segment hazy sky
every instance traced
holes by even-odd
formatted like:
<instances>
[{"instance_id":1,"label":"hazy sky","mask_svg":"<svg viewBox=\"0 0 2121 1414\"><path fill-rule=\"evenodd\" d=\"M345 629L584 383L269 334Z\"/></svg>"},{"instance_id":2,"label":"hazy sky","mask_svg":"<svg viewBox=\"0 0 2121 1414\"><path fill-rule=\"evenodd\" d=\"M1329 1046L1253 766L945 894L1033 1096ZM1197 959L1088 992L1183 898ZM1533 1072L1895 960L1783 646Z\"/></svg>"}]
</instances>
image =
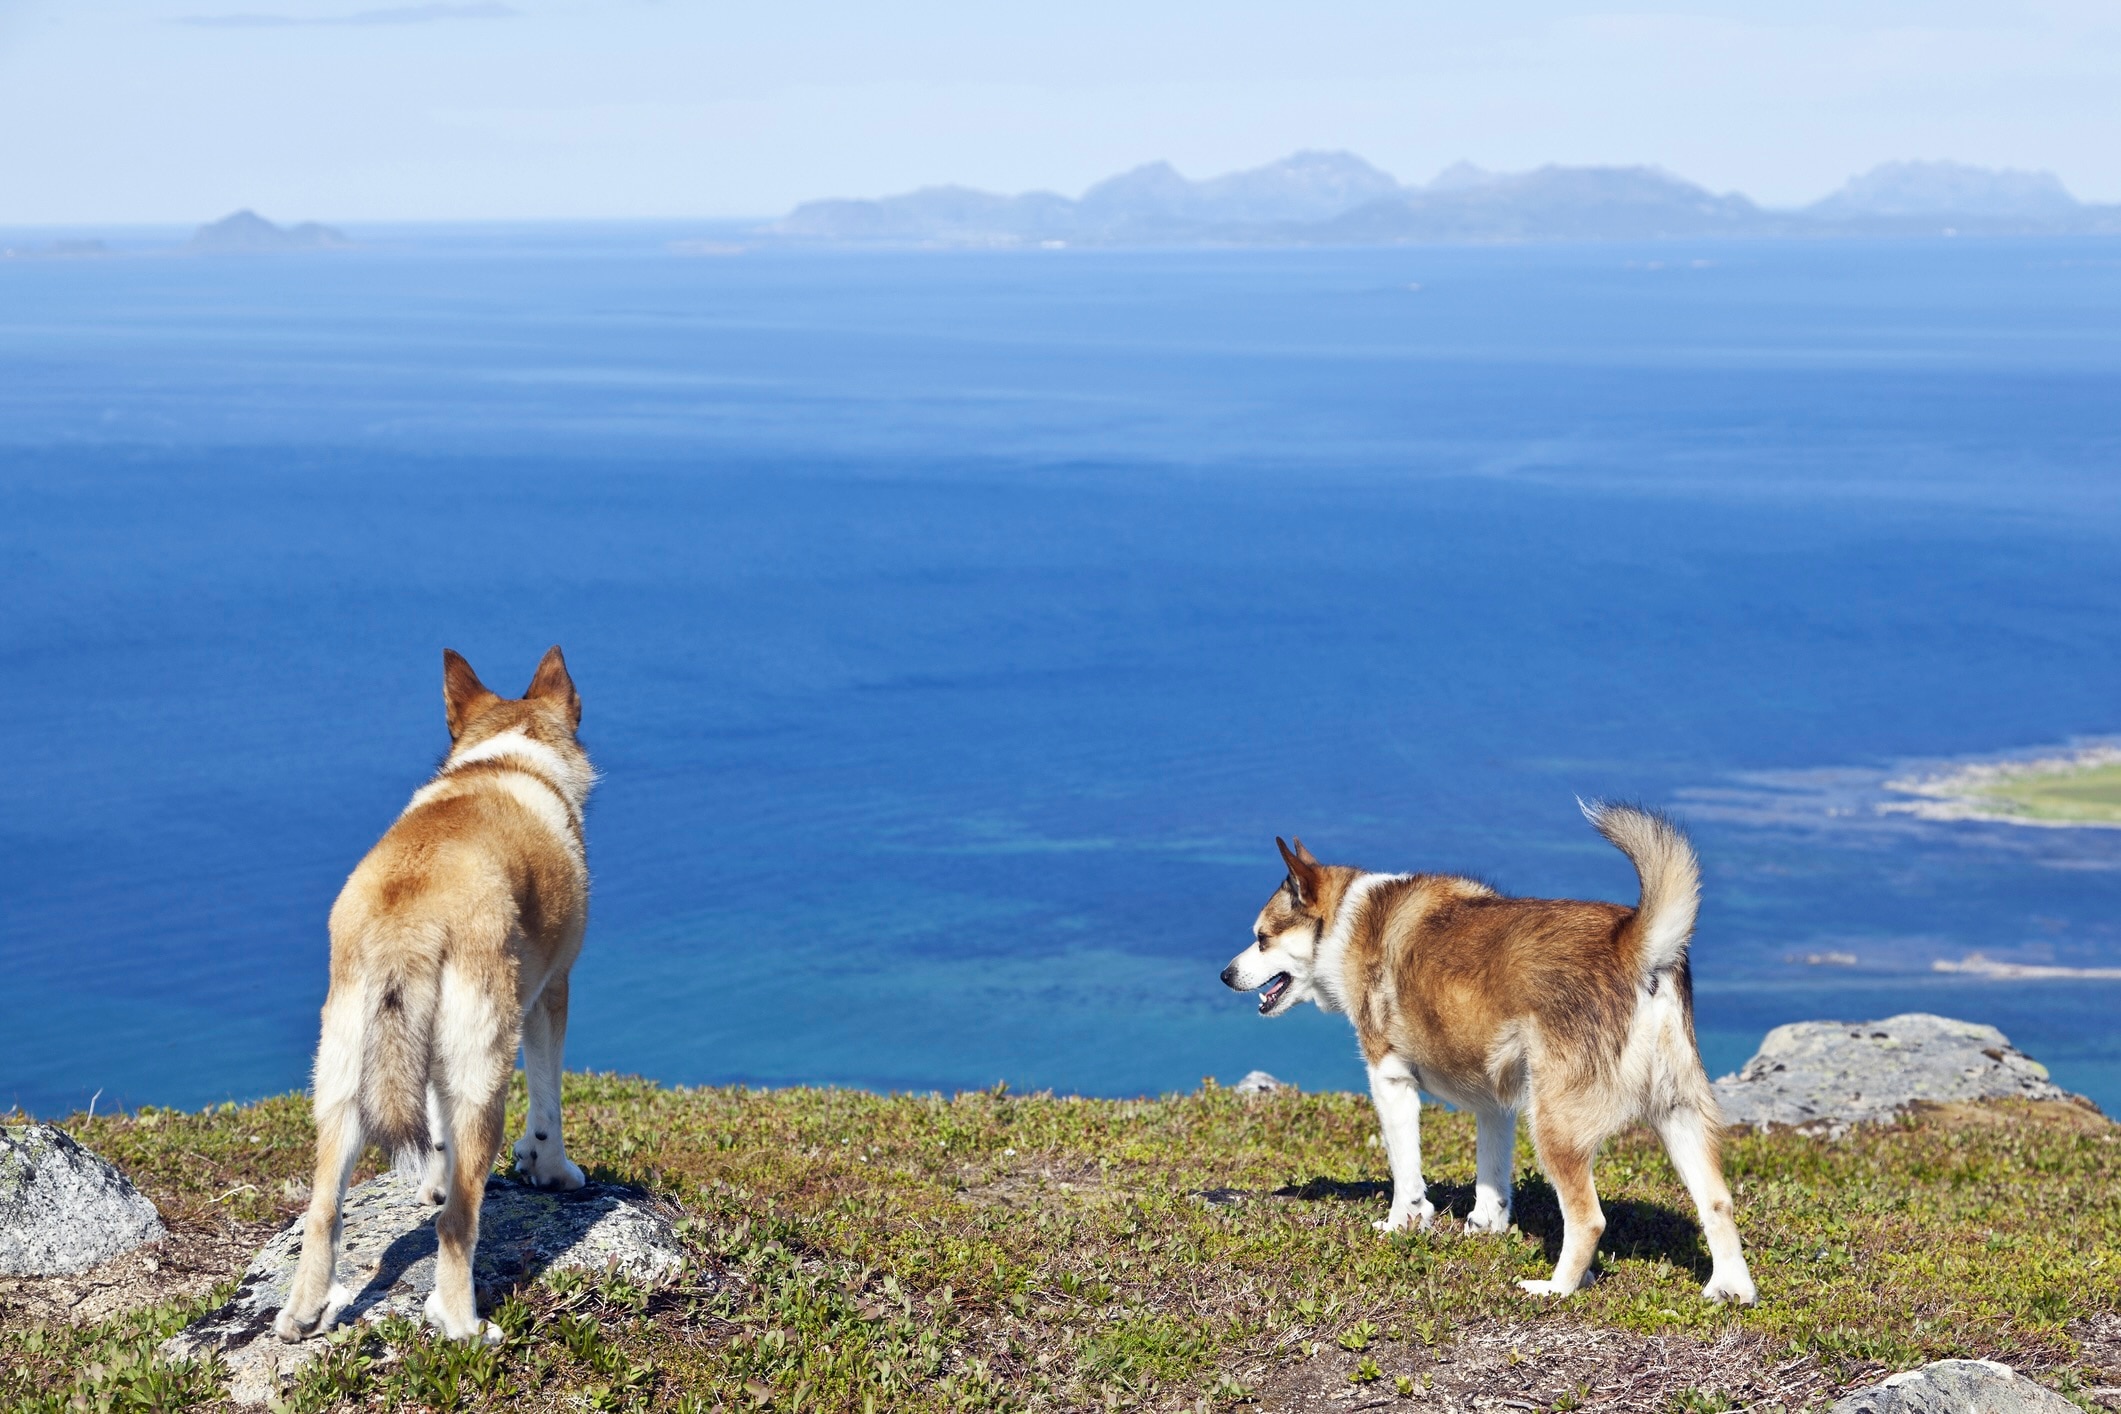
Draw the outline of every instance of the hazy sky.
<instances>
[{"instance_id":1,"label":"hazy sky","mask_svg":"<svg viewBox=\"0 0 2121 1414\"><path fill-rule=\"evenodd\" d=\"M1648 163L1773 204L1808 201L1879 160L1927 156L2052 170L2083 198L2121 202L2121 4L2114 0L1725 1L1628 10L1576 3L1384 3L1380 0L1052 0L1043 4L797 0L512 0L508 3L379 4L363 0L0 0L0 223L206 219L247 204L280 219L771 215L809 196L878 194L941 182L1074 193L1105 174L1163 157L1195 177L1268 161L1299 148L1347 148L1412 181L1460 158L1507 170L1547 163Z\"/></svg>"}]
</instances>

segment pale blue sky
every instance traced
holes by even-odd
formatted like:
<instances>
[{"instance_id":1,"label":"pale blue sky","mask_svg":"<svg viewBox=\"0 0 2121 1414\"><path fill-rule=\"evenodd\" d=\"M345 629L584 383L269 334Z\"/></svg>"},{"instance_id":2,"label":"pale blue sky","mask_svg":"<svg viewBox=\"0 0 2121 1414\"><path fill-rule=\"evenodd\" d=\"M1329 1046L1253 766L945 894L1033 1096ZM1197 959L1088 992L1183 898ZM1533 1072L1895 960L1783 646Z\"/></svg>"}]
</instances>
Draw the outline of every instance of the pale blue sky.
<instances>
[{"instance_id":1,"label":"pale blue sky","mask_svg":"<svg viewBox=\"0 0 2121 1414\"><path fill-rule=\"evenodd\" d=\"M1454 159L1514 170L1543 163L1649 163L1777 205L1810 200L1880 159L1926 157L2052 169L2083 198L2121 202L2121 2L2093 0L1684 3L1635 11L1575 3L1385 3L1381 0L1069 0L1041 5L621 0L430 4L343 0L0 0L0 223L206 219L247 204L282 220L772 215L809 196L878 194L939 182L1074 193L1105 174L1163 157L1195 177L1267 161L1300 147L1349 148L1405 179L1423 180Z\"/></svg>"}]
</instances>

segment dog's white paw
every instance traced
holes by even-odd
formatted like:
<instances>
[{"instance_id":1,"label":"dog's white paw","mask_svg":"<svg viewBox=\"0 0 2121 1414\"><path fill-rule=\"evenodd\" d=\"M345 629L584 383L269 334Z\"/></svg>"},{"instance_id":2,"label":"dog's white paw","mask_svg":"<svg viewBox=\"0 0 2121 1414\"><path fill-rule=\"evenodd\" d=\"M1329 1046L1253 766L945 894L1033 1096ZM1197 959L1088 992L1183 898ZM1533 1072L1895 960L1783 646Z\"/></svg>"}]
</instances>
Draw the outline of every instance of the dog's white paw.
<instances>
[{"instance_id":1,"label":"dog's white paw","mask_svg":"<svg viewBox=\"0 0 2121 1414\"><path fill-rule=\"evenodd\" d=\"M1421 1230L1427 1230L1432 1226L1435 1209L1431 1203L1425 1200L1416 1208L1392 1212L1386 1218L1373 1222L1373 1228L1384 1233Z\"/></svg>"},{"instance_id":2,"label":"dog's white paw","mask_svg":"<svg viewBox=\"0 0 2121 1414\"><path fill-rule=\"evenodd\" d=\"M566 1191L582 1188L587 1180L581 1168L569 1159L560 1143L541 1139L534 1135L527 1135L513 1146L516 1173L518 1177L538 1188Z\"/></svg>"},{"instance_id":3,"label":"dog's white paw","mask_svg":"<svg viewBox=\"0 0 2121 1414\"><path fill-rule=\"evenodd\" d=\"M439 1289L430 1293L423 1308L427 1321L447 1338L489 1345L501 1343L503 1332L495 1323L478 1319L474 1306L468 1316L452 1312Z\"/></svg>"},{"instance_id":4,"label":"dog's white paw","mask_svg":"<svg viewBox=\"0 0 2121 1414\"><path fill-rule=\"evenodd\" d=\"M1572 1294L1573 1288L1569 1288L1550 1280L1534 1280L1526 1279L1517 1283L1522 1292L1537 1296L1562 1296Z\"/></svg>"},{"instance_id":5,"label":"dog's white paw","mask_svg":"<svg viewBox=\"0 0 2121 1414\"><path fill-rule=\"evenodd\" d=\"M1497 1234L1507 1232L1512 1222L1511 1211L1507 1208L1492 1208L1484 1209L1477 1205L1466 1221L1466 1231L1472 1233Z\"/></svg>"},{"instance_id":6,"label":"dog's white paw","mask_svg":"<svg viewBox=\"0 0 2121 1414\"><path fill-rule=\"evenodd\" d=\"M284 1308L276 1315L274 1323L274 1333L282 1342L295 1343L308 1337L317 1330L319 1323L317 1317L304 1321L288 1309Z\"/></svg>"},{"instance_id":7,"label":"dog's white paw","mask_svg":"<svg viewBox=\"0 0 2121 1414\"><path fill-rule=\"evenodd\" d=\"M328 1330L353 1298L353 1292L342 1284L334 1282L327 1290L321 1306L305 1320L289 1308L283 1308L274 1318L274 1334L283 1341L293 1343Z\"/></svg>"},{"instance_id":8,"label":"dog's white paw","mask_svg":"<svg viewBox=\"0 0 2121 1414\"><path fill-rule=\"evenodd\" d=\"M1749 1275L1742 1272L1734 1277L1714 1273L1702 1292L1703 1298L1713 1303L1733 1302L1743 1305L1754 1305L1757 1300L1757 1290Z\"/></svg>"}]
</instances>

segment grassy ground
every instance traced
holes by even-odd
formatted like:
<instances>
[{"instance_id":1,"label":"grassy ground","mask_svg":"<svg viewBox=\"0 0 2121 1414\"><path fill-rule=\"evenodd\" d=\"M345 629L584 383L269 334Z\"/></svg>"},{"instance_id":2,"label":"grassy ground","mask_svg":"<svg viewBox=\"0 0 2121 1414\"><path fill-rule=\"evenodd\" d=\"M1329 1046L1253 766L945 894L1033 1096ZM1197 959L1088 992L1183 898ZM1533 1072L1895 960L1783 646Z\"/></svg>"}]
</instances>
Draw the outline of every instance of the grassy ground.
<instances>
[{"instance_id":1,"label":"grassy ground","mask_svg":"<svg viewBox=\"0 0 2121 1414\"><path fill-rule=\"evenodd\" d=\"M1598 1173L1609 1222L1597 1286L1562 1306L1520 1297L1513 1281L1543 1272L1561 1237L1554 1195L1526 1161L1515 1234L1463 1236L1474 1159L1469 1120L1426 1113L1431 1197L1450 1214L1431 1235L1378 1236L1386 1169L1367 1098L1347 1095L1241 1097L1218 1089L1136 1103L973 1092L950 1099L821 1090L668 1089L633 1080L583 1076L568 1080L569 1146L597 1175L647 1185L680 1201L697 1260L679 1289L651 1295L619 1283L545 1282L511 1298L495 1313L510 1339L482 1353L431 1342L408 1327L350 1333L289 1395L288 1408L743 1409L1300 1408L1332 1391L1439 1404L1461 1362L1488 1348L1506 1373L1539 1349L1617 1350L1601 1369L1674 1359L1684 1385L1634 1377L1639 1408L1718 1410L1761 1398L1746 1372L1808 1371L1799 1404L1859 1377L1951 1354L2003 1357L2088 1403L2120 1378L2103 1343L2121 1327L2121 1131L2068 1107L1953 1110L1825 1142L1786 1135L1734 1139L1727 1159L1762 1305L1739 1313L1699 1302L1707 1259L1682 1190L1653 1140L1629 1135L1609 1146ZM306 1106L292 1097L209 1112L78 1118L68 1127L128 1171L178 1225L277 1219L297 1208L310 1154ZM0 1408L179 1408L215 1399L214 1371L157 1361L153 1345L214 1300L204 1297L88 1326L12 1320L0 1332ZM1519 1378L1523 1408L1598 1403L1593 1365L1572 1385ZM1686 1351L1731 1354L1685 1365Z\"/></svg>"}]
</instances>

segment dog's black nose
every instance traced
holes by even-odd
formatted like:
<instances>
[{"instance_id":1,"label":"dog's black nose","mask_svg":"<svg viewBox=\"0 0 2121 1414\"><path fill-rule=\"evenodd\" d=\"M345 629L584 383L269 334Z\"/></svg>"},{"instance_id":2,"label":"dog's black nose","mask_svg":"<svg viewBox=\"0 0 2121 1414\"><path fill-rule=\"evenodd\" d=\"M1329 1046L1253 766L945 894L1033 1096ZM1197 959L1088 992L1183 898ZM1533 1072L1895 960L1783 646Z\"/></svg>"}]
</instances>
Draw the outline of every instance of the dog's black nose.
<instances>
[{"instance_id":1,"label":"dog's black nose","mask_svg":"<svg viewBox=\"0 0 2121 1414\"><path fill-rule=\"evenodd\" d=\"M1237 970L1234 961L1224 969L1220 975L1221 980L1224 985L1234 990L1243 990L1235 979Z\"/></svg>"}]
</instances>

